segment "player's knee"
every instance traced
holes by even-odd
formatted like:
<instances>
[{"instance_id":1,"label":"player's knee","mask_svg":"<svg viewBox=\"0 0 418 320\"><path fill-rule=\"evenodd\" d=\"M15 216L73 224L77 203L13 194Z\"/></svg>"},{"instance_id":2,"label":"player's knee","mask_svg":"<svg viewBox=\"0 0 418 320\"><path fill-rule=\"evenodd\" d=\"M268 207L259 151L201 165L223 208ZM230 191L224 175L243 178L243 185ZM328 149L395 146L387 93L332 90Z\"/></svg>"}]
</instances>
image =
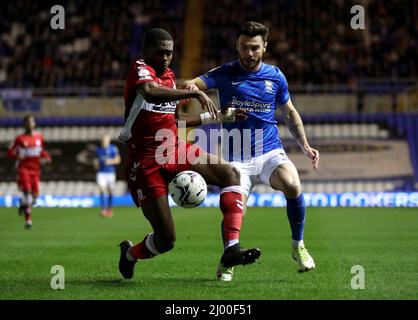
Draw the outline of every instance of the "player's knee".
<instances>
[{"instance_id":1,"label":"player's knee","mask_svg":"<svg viewBox=\"0 0 418 320\"><path fill-rule=\"evenodd\" d=\"M286 184L283 191L285 195L286 198L294 199L298 197L301 193L301 186L299 182L294 181Z\"/></svg>"},{"instance_id":2,"label":"player's knee","mask_svg":"<svg viewBox=\"0 0 418 320\"><path fill-rule=\"evenodd\" d=\"M226 182L225 180L226 184L225 187L235 185L240 185L240 174L239 170L234 167L230 166L228 166L225 173L225 177L227 177Z\"/></svg>"}]
</instances>

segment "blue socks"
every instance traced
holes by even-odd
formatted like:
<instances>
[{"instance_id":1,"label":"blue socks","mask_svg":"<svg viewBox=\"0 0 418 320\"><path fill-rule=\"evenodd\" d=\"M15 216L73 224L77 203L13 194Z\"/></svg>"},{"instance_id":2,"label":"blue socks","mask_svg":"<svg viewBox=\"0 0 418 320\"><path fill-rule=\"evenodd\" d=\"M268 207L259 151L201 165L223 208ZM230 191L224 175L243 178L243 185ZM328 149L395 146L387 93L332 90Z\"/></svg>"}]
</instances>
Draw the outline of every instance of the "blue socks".
<instances>
[{"instance_id":1,"label":"blue socks","mask_svg":"<svg viewBox=\"0 0 418 320\"><path fill-rule=\"evenodd\" d=\"M108 196L108 204L107 208L110 209L112 208L113 204L113 195L110 193Z\"/></svg>"},{"instance_id":2,"label":"blue socks","mask_svg":"<svg viewBox=\"0 0 418 320\"><path fill-rule=\"evenodd\" d=\"M101 192L100 195L100 205L102 210L104 210L106 207L105 201L105 197L104 193Z\"/></svg>"},{"instance_id":3,"label":"blue socks","mask_svg":"<svg viewBox=\"0 0 418 320\"><path fill-rule=\"evenodd\" d=\"M305 203L304 198L301 193L298 198L294 199L287 199L286 197L287 203L287 214L289 222L291 227L292 239L298 241L303 239L304 228L305 222Z\"/></svg>"},{"instance_id":4,"label":"blue socks","mask_svg":"<svg viewBox=\"0 0 418 320\"><path fill-rule=\"evenodd\" d=\"M106 202L106 195L104 193L100 193L100 202L101 208L102 210L107 209L111 209L113 205L113 195L111 194L109 194Z\"/></svg>"}]
</instances>

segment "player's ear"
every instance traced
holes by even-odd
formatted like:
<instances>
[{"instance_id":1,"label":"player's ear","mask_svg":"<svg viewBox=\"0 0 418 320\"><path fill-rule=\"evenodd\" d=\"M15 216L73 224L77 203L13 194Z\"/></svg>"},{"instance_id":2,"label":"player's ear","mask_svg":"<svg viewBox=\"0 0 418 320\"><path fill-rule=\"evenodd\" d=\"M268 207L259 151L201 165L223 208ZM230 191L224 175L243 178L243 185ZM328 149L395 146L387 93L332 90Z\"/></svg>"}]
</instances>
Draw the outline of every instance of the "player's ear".
<instances>
[{"instance_id":1,"label":"player's ear","mask_svg":"<svg viewBox=\"0 0 418 320\"><path fill-rule=\"evenodd\" d=\"M265 53L267 48L267 41L265 41L263 45L263 53Z\"/></svg>"}]
</instances>

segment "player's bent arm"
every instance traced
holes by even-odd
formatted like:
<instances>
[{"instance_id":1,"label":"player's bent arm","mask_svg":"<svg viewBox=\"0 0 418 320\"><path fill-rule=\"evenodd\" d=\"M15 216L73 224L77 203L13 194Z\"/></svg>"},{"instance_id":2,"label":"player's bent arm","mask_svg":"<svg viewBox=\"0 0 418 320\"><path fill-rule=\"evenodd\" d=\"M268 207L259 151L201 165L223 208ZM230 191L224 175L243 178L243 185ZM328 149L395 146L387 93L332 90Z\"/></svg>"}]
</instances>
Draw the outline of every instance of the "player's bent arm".
<instances>
[{"instance_id":1,"label":"player's bent arm","mask_svg":"<svg viewBox=\"0 0 418 320\"><path fill-rule=\"evenodd\" d=\"M183 85L182 88L184 88L186 90L199 90L206 91L208 88L205 82L199 77L198 77L191 80L186 80Z\"/></svg>"},{"instance_id":2,"label":"player's bent arm","mask_svg":"<svg viewBox=\"0 0 418 320\"><path fill-rule=\"evenodd\" d=\"M286 125L288 129L292 135L297 141L305 155L312 159L313 169L318 171L319 156L319 152L315 149L310 146L307 140L302 120L299 114L290 99L289 99L287 103L283 105L281 105L280 110L282 111L285 121Z\"/></svg>"},{"instance_id":3,"label":"player's bent arm","mask_svg":"<svg viewBox=\"0 0 418 320\"><path fill-rule=\"evenodd\" d=\"M160 87L159 88L155 82L148 82L138 85L138 91L144 98L147 102L159 104L161 103L177 101L183 99L196 98L202 106L203 109L208 111L215 120L218 120L218 115L216 107L212 101L204 92L200 90L192 91L175 89Z\"/></svg>"},{"instance_id":4,"label":"player's bent arm","mask_svg":"<svg viewBox=\"0 0 418 320\"><path fill-rule=\"evenodd\" d=\"M96 170L100 169L99 168L99 161L96 157L93 162L93 165Z\"/></svg>"},{"instance_id":5,"label":"player's bent arm","mask_svg":"<svg viewBox=\"0 0 418 320\"><path fill-rule=\"evenodd\" d=\"M213 123L219 123L221 122L228 123L245 120L247 119L246 111L244 109L240 109L228 107L226 107L221 110L218 110L218 114L219 120L214 120L208 112L199 114L190 114L186 112L182 112L176 109L176 118L180 121L185 121L187 127L199 126L201 125Z\"/></svg>"},{"instance_id":6,"label":"player's bent arm","mask_svg":"<svg viewBox=\"0 0 418 320\"><path fill-rule=\"evenodd\" d=\"M19 158L18 148L19 144L18 139L15 139L13 143L10 146L7 151L7 156L14 160L21 160L20 156Z\"/></svg>"},{"instance_id":7,"label":"player's bent arm","mask_svg":"<svg viewBox=\"0 0 418 320\"><path fill-rule=\"evenodd\" d=\"M43 159L44 159L45 162L48 163L52 162L52 159L49 153L48 153L44 150L42 150L41 153L40 157Z\"/></svg>"},{"instance_id":8,"label":"player's bent arm","mask_svg":"<svg viewBox=\"0 0 418 320\"><path fill-rule=\"evenodd\" d=\"M7 156L10 158L14 160L18 160L18 156L15 148L11 147L7 150Z\"/></svg>"},{"instance_id":9,"label":"player's bent arm","mask_svg":"<svg viewBox=\"0 0 418 320\"><path fill-rule=\"evenodd\" d=\"M45 149L45 143L42 138L42 148L40 156L46 163L51 163L52 161L52 159L50 155Z\"/></svg>"},{"instance_id":10,"label":"player's bent arm","mask_svg":"<svg viewBox=\"0 0 418 320\"><path fill-rule=\"evenodd\" d=\"M116 154L114 158L110 159L110 163L108 164L113 165L119 165L121 162L121 158L119 154Z\"/></svg>"},{"instance_id":11,"label":"player's bent arm","mask_svg":"<svg viewBox=\"0 0 418 320\"><path fill-rule=\"evenodd\" d=\"M280 106L280 109L284 117L285 123L291 135L295 138L302 149L308 148L309 144L306 137L302 120L299 114L290 99L286 104Z\"/></svg>"},{"instance_id":12,"label":"player's bent arm","mask_svg":"<svg viewBox=\"0 0 418 320\"><path fill-rule=\"evenodd\" d=\"M175 89L160 87L154 82L147 82L138 86L138 91L142 94L144 98L147 102L159 104L160 103L170 102L177 101L182 99L199 98L202 96L203 92L199 91L191 91Z\"/></svg>"}]
</instances>

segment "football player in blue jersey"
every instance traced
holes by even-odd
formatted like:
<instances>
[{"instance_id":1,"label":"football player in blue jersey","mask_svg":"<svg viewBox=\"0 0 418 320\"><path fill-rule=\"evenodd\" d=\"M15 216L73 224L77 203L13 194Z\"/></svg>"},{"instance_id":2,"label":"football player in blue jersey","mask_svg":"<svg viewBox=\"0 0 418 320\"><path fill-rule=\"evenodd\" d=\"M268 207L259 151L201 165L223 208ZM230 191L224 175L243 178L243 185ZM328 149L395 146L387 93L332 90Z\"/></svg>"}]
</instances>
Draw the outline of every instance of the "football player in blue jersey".
<instances>
[{"instance_id":1,"label":"football player in blue jersey","mask_svg":"<svg viewBox=\"0 0 418 320\"><path fill-rule=\"evenodd\" d=\"M106 134L101 137L101 144L96 148L94 164L97 171L96 180L99 188L100 194L101 215L105 217L112 217L113 215L112 209L113 203L113 193L116 180L116 173L115 166L121 163L121 159L117 146L110 143L111 140L109 135ZM108 198L106 202L106 192L108 194Z\"/></svg>"},{"instance_id":2,"label":"football player in blue jersey","mask_svg":"<svg viewBox=\"0 0 418 320\"><path fill-rule=\"evenodd\" d=\"M246 109L247 119L243 121L229 122L222 122L223 130L223 156L241 171L241 185L245 204L249 194L256 182L261 182L283 192L287 203L287 214L291 229L292 239L292 247L291 256L297 262L299 271L307 271L315 268L315 264L304 244L303 237L305 222L305 205L303 196L301 192L301 185L297 169L285 153L279 135L275 113L277 107L282 113L287 127L300 146L303 152L312 162L313 170L318 170L319 158L319 152L310 146L306 137L302 121L290 98L286 78L279 68L262 62L263 55L266 51L269 29L261 23L251 21L245 23L239 31L236 46L239 55L239 59L216 68L199 77L185 82L184 87L189 90L201 90L218 89L221 108L232 107L228 110ZM219 264L217 271L217 279L223 281L231 281L233 276L233 268L228 268ZM211 117L207 114L201 114L201 124L212 122Z\"/></svg>"}]
</instances>

